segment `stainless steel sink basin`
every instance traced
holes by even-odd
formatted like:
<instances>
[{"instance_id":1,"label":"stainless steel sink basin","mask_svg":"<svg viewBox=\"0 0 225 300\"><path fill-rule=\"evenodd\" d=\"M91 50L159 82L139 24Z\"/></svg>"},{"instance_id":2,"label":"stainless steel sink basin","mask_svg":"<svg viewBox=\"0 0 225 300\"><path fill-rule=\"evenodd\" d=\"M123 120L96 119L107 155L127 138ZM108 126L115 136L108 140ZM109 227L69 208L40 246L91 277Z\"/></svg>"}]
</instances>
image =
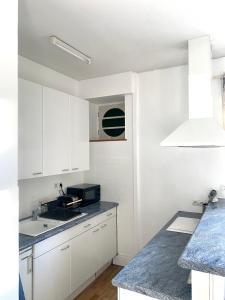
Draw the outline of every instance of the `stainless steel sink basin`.
<instances>
[{"instance_id":1,"label":"stainless steel sink basin","mask_svg":"<svg viewBox=\"0 0 225 300\"><path fill-rule=\"evenodd\" d=\"M19 231L20 233L32 236L36 236L48 231L63 224L65 222L60 221L47 219L43 218L38 218L37 220L27 219L19 222Z\"/></svg>"}]
</instances>

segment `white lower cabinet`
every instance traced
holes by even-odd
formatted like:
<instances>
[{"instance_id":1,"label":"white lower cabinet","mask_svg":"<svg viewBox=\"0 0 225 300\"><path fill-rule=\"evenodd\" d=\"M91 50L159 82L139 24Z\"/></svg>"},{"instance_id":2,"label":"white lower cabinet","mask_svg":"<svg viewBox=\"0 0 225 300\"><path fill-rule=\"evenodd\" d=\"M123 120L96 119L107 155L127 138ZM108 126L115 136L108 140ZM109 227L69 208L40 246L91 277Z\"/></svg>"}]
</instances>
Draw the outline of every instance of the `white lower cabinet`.
<instances>
[{"instance_id":1,"label":"white lower cabinet","mask_svg":"<svg viewBox=\"0 0 225 300\"><path fill-rule=\"evenodd\" d=\"M116 230L116 217L112 217L114 218L109 219L88 231L74 238L71 242L71 287L72 291L76 290L80 286L88 279L92 276L102 267L114 257L117 253Z\"/></svg>"},{"instance_id":2,"label":"white lower cabinet","mask_svg":"<svg viewBox=\"0 0 225 300\"><path fill-rule=\"evenodd\" d=\"M107 220L100 225L100 240L98 252L98 257L100 257L100 264L103 265L107 263L111 258L116 256L117 252L117 247L116 228L116 219L115 217L108 220Z\"/></svg>"},{"instance_id":3,"label":"white lower cabinet","mask_svg":"<svg viewBox=\"0 0 225 300\"><path fill-rule=\"evenodd\" d=\"M109 218L106 213L100 215L94 218L90 224L83 226L83 232L80 231L78 235L72 236L69 237L68 231L63 234L69 238L69 242L62 242L63 238L60 232L59 242L62 244L56 247L56 237L54 241L49 240L49 245L46 244L47 240L45 242L42 246L34 248L33 273L33 300L63 300L75 291L91 277L117 254L117 243L116 220L116 209L111 211ZM97 226L91 227L91 224L98 224ZM43 248L45 248L47 252L43 254ZM50 250L51 245L54 249Z\"/></svg>"},{"instance_id":4,"label":"white lower cabinet","mask_svg":"<svg viewBox=\"0 0 225 300\"><path fill-rule=\"evenodd\" d=\"M34 275L33 280L33 292L34 290L33 299L36 300L44 300L42 299L51 300L62 300L66 298L70 293L70 242L68 242L55 248L52 250L34 259L33 264Z\"/></svg>"},{"instance_id":5,"label":"white lower cabinet","mask_svg":"<svg viewBox=\"0 0 225 300\"><path fill-rule=\"evenodd\" d=\"M21 279L23 289L25 298L27 300L32 300L32 250L30 247L30 249L22 251L19 256L19 271Z\"/></svg>"},{"instance_id":6,"label":"white lower cabinet","mask_svg":"<svg viewBox=\"0 0 225 300\"><path fill-rule=\"evenodd\" d=\"M74 238L71 242L71 293L84 283L88 279L95 274L96 270L96 253L95 248L96 246L94 242L92 231L88 229L88 231Z\"/></svg>"}]
</instances>

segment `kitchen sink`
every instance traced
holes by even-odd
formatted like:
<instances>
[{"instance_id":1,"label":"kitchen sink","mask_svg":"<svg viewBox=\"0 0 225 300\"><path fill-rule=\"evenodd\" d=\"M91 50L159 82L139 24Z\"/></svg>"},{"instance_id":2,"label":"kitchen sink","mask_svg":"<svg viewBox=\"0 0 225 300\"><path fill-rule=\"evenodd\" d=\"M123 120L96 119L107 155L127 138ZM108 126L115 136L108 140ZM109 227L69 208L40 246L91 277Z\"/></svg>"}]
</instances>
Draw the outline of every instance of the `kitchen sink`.
<instances>
[{"instance_id":1,"label":"kitchen sink","mask_svg":"<svg viewBox=\"0 0 225 300\"><path fill-rule=\"evenodd\" d=\"M36 236L48 231L63 224L64 224L64 222L55 220L51 220L43 218L38 218L37 220L27 219L19 222L19 231L20 233L32 236Z\"/></svg>"},{"instance_id":2,"label":"kitchen sink","mask_svg":"<svg viewBox=\"0 0 225 300\"><path fill-rule=\"evenodd\" d=\"M87 215L87 213L80 213L79 215L75 215L74 217L69 219L65 221L54 219L42 217L38 217L37 220L32 220L31 218L23 220L19 222L19 233L20 233L32 236L37 236L52 229L62 225L73 220L81 218Z\"/></svg>"}]
</instances>

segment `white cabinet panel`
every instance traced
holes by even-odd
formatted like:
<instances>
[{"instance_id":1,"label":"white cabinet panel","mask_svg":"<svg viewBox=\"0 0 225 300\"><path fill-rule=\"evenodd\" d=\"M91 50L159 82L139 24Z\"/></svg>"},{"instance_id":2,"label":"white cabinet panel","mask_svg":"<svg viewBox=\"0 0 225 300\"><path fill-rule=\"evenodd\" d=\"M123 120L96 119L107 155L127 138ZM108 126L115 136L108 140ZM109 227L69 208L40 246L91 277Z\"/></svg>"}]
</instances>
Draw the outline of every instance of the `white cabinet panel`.
<instances>
[{"instance_id":1,"label":"white cabinet panel","mask_svg":"<svg viewBox=\"0 0 225 300\"><path fill-rule=\"evenodd\" d=\"M19 137L19 179L31 178L36 177L42 176L42 112L42 86L32 82L21 79L19 79L19 88L18 92L19 96L18 107Z\"/></svg>"},{"instance_id":2,"label":"white cabinet panel","mask_svg":"<svg viewBox=\"0 0 225 300\"><path fill-rule=\"evenodd\" d=\"M102 266L107 263L111 259L116 256L117 252L117 248L116 223L116 217L110 218L112 219L107 220L101 224L100 225L100 239L99 243L100 247L99 252L99 256L101 260L100 263Z\"/></svg>"},{"instance_id":3,"label":"white cabinet panel","mask_svg":"<svg viewBox=\"0 0 225 300\"><path fill-rule=\"evenodd\" d=\"M80 225L78 231L69 229L53 237L39 243L34 246L33 280L34 300L40 300L44 299L53 300L62 300L72 293L82 285L117 254L116 218L114 214L117 210L113 209L108 212L106 212ZM106 219L106 215L110 215L110 219ZM54 237L57 240L53 241ZM65 242L66 238L68 242ZM44 253L44 248L46 253Z\"/></svg>"},{"instance_id":4,"label":"white cabinet panel","mask_svg":"<svg viewBox=\"0 0 225 300\"><path fill-rule=\"evenodd\" d=\"M97 268L96 261L96 256L95 258L96 253L95 249L96 245L92 231L93 230L89 230L84 233L74 238L71 242L71 293L78 288L87 280L95 274Z\"/></svg>"},{"instance_id":5,"label":"white cabinet panel","mask_svg":"<svg viewBox=\"0 0 225 300\"><path fill-rule=\"evenodd\" d=\"M95 227L76 237L71 241L71 292L75 290L79 287L115 256L117 252L116 231L116 217L112 217L114 218L109 219Z\"/></svg>"},{"instance_id":6,"label":"white cabinet panel","mask_svg":"<svg viewBox=\"0 0 225 300\"><path fill-rule=\"evenodd\" d=\"M19 270L22 284L24 292L25 299L28 300L32 300L32 251L31 249L29 250L24 252L20 254L19 259Z\"/></svg>"},{"instance_id":7,"label":"white cabinet panel","mask_svg":"<svg viewBox=\"0 0 225 300\"><path fill-rule=\"evenodd\" d=\"M144 295L139 293L124 289L120 288L118 288L118 299L121 300L129 300L127 299L132 300L157 300L157 298L153 298L149 296Z\"/></svg>"},{"instance_id":8,"label":"white cabinet panel","mask_svg":"<svg viewBox=\"0 0 225 300\"><path fill-rule=\"evenodd\" d=\"M71 141L70 130L70 104L68 95L58 91L48 88L44 87L43 90L43 169L44 175L53 175L70 172L70 150L71 146L70 139Z\"/></svg>"},{"instance_id":9,"label":"white cabinet panel","mask_svg":"<svg viewBox=\"0 0 225 300\"><path fill-rule=\"evenodd\" d=\"M19 79L19 179L33 178L36 177L61 174L76 171L89 170L89 105L88 101L72 96L50 88L44 87L32 82L21 79Z\"/></svg>"},{"instance_id":10,"label":"white cabinet panel","mask_svg":"<svg viewBox=\"0 0 225 300\"><path fill-rule=\"evenodd\" d=\"M45 299L50 300L62 300L66 298L70 293L70 243L68 242L50 251L35 259L34 258L33 271L34 275L33 286L34 291L33 295L35 300L41 300Z\"/></svg>"},{"instance_id":11,"label":"white cabinet panel","mask_svg":"<svg viewBox=\"0 0 225 300\"><path fill-rule=\"evenodd\" d=\"M71 114L71 147L72 145L71 154L71 165L72 171L81 170L89 170L89 105L88 101L76 97L70 96Z\"/></svg>"}]
</instances>

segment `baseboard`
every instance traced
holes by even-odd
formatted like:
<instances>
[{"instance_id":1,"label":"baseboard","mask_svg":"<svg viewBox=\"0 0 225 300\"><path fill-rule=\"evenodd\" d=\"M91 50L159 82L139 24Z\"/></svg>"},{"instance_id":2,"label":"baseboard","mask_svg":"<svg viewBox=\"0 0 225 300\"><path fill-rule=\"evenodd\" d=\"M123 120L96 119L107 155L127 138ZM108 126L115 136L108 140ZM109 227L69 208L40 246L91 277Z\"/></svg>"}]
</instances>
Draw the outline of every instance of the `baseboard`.
<instances>
[{"instance_id":1,"label":"baseboard","mask_svg":"<svg viewBox=\"0 0 225 300\"><path fill-rule=\"evenodd\" d=\"M109 266L113 263L112 260L106 264L100 269L95 273L95 278L99 277Z\"/></svg>"},{"instance_id":2,"label":"baseboard","mask_svg":"<svg viewBox=\"0 0 225 300\"><path fill-rule=\"evenodd\" d=\"M117 255L113 260L113 264L121 266L125 266L131 259L132 258L124 255Z\"/></svg>"}]
</instances>

